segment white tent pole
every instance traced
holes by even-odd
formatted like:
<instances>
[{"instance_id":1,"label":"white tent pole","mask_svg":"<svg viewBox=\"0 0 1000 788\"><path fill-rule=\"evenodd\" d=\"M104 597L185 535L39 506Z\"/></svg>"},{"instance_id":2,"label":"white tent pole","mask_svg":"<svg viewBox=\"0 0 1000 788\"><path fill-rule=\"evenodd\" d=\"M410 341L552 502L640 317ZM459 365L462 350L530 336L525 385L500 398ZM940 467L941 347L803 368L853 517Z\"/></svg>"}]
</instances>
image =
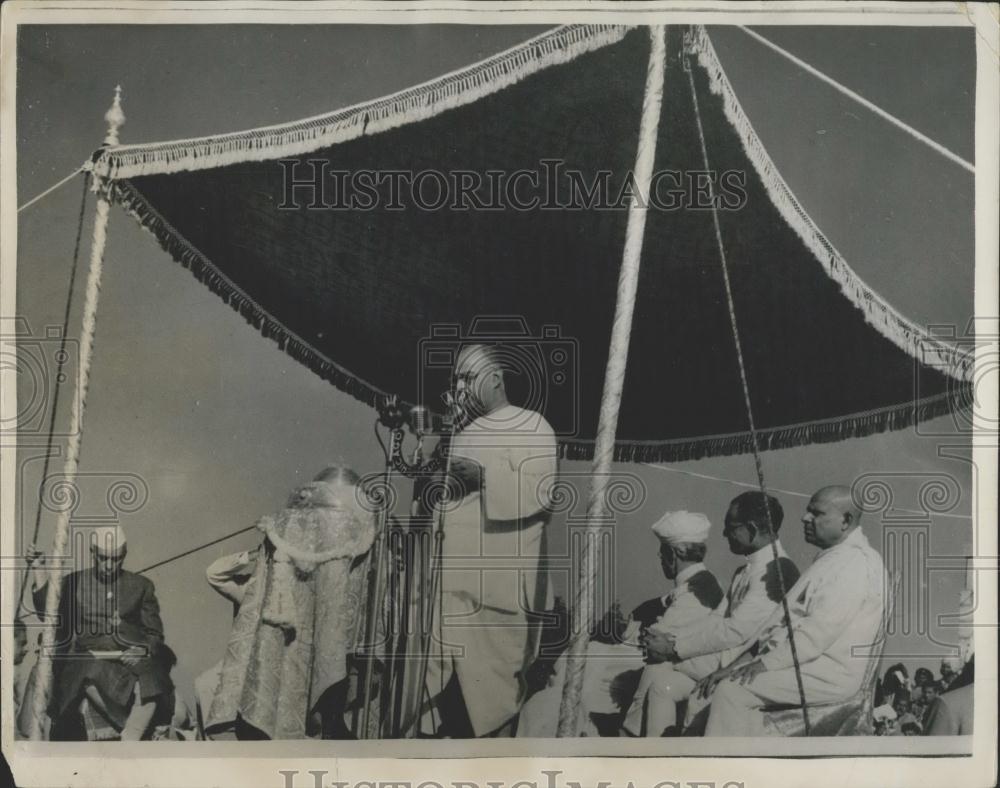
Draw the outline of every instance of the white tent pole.
<instances>
[{"instance_id":1,"label":"white tent pole","mask_svg":"<svg viewBox=\"0 0 1000 788\"><path fill-rule=\"evenodd\" d=\"M82 438L83 421L96 325L96 320L110 203L107 184L94 173L93 188L98 194L80 338L78 395L72 399L68 446L64 466L63 475L69 485L73 486L77 474ZM43 727L42 722L46 714L51 690L53 669L52 655L55 646L56 626L62 586L59 566L54 563L49 569L42 641L39 655L30 734L32 740L42 739ZM126 122L121 106L121 88L117 85L112 106L104 116L109 125L104 146L118 145L118 129ZM70 509L63 507L57 519L51 555L55 557L65 556L68 550Z\"/></svg>"},{"instance_id":2,"label":"white tent pole","mask_svg":"<svg viewBox=\"0 0 1000 788\"><path fill-rule=\"evenodd\" d=\"M622 263L619 275L615 315L612 329L597 431L588 504L586 539L583 559L578 569L578 581L572 612L571 642L568 653L557 736L570 737L577 734L578 711L583 682L588 637L593 616L593 602L597 571L600 565L597 549L601 525L607 521L606 493L612 464L621 398L625 376L648 204L649 190L654 163L662 100L665 62L665 27L650 27L651 48L646 80L634 174L635 193L629 209Z\"/></svg>"}]
</instances>

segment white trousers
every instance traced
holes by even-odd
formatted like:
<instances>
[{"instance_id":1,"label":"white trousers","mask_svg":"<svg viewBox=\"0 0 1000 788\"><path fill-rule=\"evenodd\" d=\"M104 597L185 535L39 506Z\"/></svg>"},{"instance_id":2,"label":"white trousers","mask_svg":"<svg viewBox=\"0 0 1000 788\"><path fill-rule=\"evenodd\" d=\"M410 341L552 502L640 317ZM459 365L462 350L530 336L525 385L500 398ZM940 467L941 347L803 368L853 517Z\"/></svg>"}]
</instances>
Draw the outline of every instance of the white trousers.
<instances>
[{"instance_id":1,"label":"white trousers","mask_svg":"<svg viewBox=\"0 0 1000 788\"><path fill-rule=\"evenodd\" d=\"M765 715L761 708L771 704L801 704L793 668L773 671L763 672L745 686L733 680L725 680L719 683L711 697L711 703L705 736L757 737L769 735L764 723ZM858 689L839 686L810 675L804 671L802 675L805 695L809 705L848 700Z\"/></svg>"},{"instance_id":2,"label":"white trousers","mask_svg":"<svg viewBox=\"0 0 1000 788\"><path fill-rule=\"evenodd\" d=\"M636 693L622 726L625 731L634 736L659 737L667 727L678 725L676 704L690 697L696 683L722 666L726 651L699 656L677 663L668 662L646 665Z\"/></svg>"},{"instance_id":3,"label":"white trousers","mask_svg":"<svg viewBox=\"0 0 1000 788\"><path fill-rule=\"evenodd\" d=\"M672 662L645 665L634 699L622 724L625 731L634 736L658 737L662 735L665 729L677 724L677 704L689 696L696 683L692 678L676 670Z\"/></svg>"}]
</instances>

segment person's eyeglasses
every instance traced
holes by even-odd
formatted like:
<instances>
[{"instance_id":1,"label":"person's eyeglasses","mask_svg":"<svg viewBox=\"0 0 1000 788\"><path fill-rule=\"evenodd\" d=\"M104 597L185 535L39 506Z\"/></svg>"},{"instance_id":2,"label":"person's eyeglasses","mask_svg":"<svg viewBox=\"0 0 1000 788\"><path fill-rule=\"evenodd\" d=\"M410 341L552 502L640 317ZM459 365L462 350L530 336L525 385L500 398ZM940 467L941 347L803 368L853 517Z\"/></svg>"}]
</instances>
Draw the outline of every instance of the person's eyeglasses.
<instances>
[{"instance_id":1,"label":"person's eyeglasses","mask_svg":"<svg viewBox=\"0 0 1000 788\"><path fill-rule=\"evenodd\" d=\"M474 371L460 373L451 377L451 386L453 389L458 387L458 383L462 382L469 386L478 376L478 372Z\"/></svg>"}]
</instances>

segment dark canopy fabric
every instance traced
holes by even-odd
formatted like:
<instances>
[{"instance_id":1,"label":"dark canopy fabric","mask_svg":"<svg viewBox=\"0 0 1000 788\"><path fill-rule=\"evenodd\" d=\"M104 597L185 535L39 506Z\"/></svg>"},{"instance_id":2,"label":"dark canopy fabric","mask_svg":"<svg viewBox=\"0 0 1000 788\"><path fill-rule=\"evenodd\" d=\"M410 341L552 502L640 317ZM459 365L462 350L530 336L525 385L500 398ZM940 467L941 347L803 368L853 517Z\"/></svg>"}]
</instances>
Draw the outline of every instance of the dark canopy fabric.
<instances>
[{"instance_id":1,"label":"dark canopy fabric","mask_svg":"<svg viewBox=\"0 0 1000 788\"><path fill-rule=\"evenodd\" d=\"M502 340L511 351L513 400L546 413L570 458L590 457L596 429L627 218L627 200L617 207L558 208L522 179L521 197L541 196L543 204L526 210L426 210L403 188L393 208L385 182L372 209L309 208L306 189L294 192L298 207L283 207L290 158L302 165L295 173L301 180L319 160L332 172L436 170L452 180L460 169L482 175L481 201L490 202L490 171L546 173L545 160L558 160L588 185L608 171L608 196L614 204L634 162L649 49L648 29L609 31L578 26L560 41L609 34L609 41L558 57L540 44L449 79L458 98L446 110L420 113L420 100L441 86L412 90L401 117L385 122L379 104L341 113L335 122L361 128L332 142L315 129L331 118L222 138L106 150L94 168L114 180L114 193L171 254L258 328L323 377L369 403L387 392L440 409L453 347L473 335L483 341ZM685 56L680 29L668 28L668 55L655 170L682 173L660 181L661 196L680 184L689 202L699 198L687 179L704 169L687 69L691 68L712 171L743 173L745 202L719 212L756 423L765 448L841 439L905 426L962 406L968 395L963 363L937 347L928 360L920 333L854 277L833 249L805 236L811 220L779 211L783 181L761 169L737 124L709 61ZM628 366L617 436L617 459L661 461L748 451L748 426L711 210L686 206L649 209ZM436 200L438 178L424 177L424 202ZM308 147L288 156L275 139ZM331 176L324 196L328 205L339 199ZM571 195L566 176L559 179L559 201ZM515 71L533 57L545 67Z\"/></svg>"}]
</instances>

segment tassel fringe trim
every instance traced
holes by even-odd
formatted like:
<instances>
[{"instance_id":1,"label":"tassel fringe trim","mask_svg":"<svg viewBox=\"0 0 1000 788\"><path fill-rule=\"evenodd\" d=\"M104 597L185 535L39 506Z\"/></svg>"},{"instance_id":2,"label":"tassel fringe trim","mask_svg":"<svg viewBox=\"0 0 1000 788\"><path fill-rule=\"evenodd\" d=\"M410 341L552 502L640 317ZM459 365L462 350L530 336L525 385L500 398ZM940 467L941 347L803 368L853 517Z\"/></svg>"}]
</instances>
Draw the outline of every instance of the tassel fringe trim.
<instances>
[{"instance_id":1,"label":"tassel fringe trim","mask_svg":"<svg viewBox=\"0 0 1000 788\"><path fill-rule=\"evenodd\" d=\"M157 241L166 252L239 313L265 337L274 341L280 349L344 392L374 408L386 393L338 365L287 329L221 272L152 208L129 181L116 182L113 196ZM904 428L948 414L957 416L972 409L973 397L972 384L955 382L945 393L901 404L837 418L757 431L761 450L787 448L814 443L831 442ZM677 462L752 452L752 441L749 431L677 441L620 441L616 443L614 459L620 462ZM560 457L570 460L590 460L593 456L593 440L560 439Z\"/></svg>"},{"instance_id":2,"label":"tassel fringe trim","mask_svg":"<svg viewBox=\"0 0 1000 788\"><path fill-rule=\"evenodd\" d=\"M965 349L958 348L931 336L919 326L909 321L887 303L881 296L866 285L819 229L791 191L769 155L744 111L720 62L705 28L697 25L689 42L690 48L708 74L712 92L722 97L725 114L740 136L744 149L761 179L772 201L781 215L818 259L827 273L856 307L862 311L868 323L912 357L960 381L971 381L973 376L974 354Z\"/></svg>"},{"instance_id":3,"label":"tassel fringe trim","mask_svg":"<svg viewBox=\"0 0 1000 788\"><path fill-rule=\"evenodd\" d=\"M113 197L142 227L153 235L160 247L259 331L266 338L273 340L282 351L349 395L373 407L387 396L386 392L356 376L327 357L282 324L215 266L150 205L133 184L126 180L114 182Z\"/></svg>"},{"instance_id":4,"label":"tassel fringe trim","mask_svg":"<svg viewBox=\"0 0 1000 788\"><path fill-rule=\"evenodd\" d=\"M956 383L948 392L897 405L834 418L756 431L761 451L782 449L811 444L835 442L851 438L860 438L883 432L904 429L929 420L950 414L955 417L958 431L969 419L963 415L971 410L973 402L972 384ZM616 443L614 457L615 462L633 462L656 463L693 461L705 458L752 453L753 447L751 433L743 432L672 441L620 441ZM560 440L560 457L569 460L589 460L593 458L594 441Z\"/></svg>"},{"instance_id":5,"label":"tassel fringe trim","mask_svg":"<svg viewBox=\"0 0 1000 788\"><path fill-rule=\"evenodd\" d=\"M97 174L113 179L111 196L157 240L159 246L288 355L346 393L373 407L388 394L342 367L284 326L216 267L149 204L127 177L215 167L239 161L264 160L306 152L348 139L420 120L495 92L547 66L568 61L581 54L622 40L628 27L595 25L561 27L469 68L394 95L328 115L283 126L209 138L141 146L120 146L103 150L93 166ZM833 441L905 428L919 422L970 409L974 356L933 338L899 314L857 276L800 205L775 166L738 101L704 28L697 27L692 43L700 64L708 72L713 92L722 95L727 119L732 123L776 207L870 324L910 355L962 382L949 392L903 404L838 418L760 431L758 437L762 451ZM753 443L748 432L674 441L618 441L613 459L622 462L676 462L751 452ZM593 440L560 440L560 457L570 460L592 460Z\"/></svg>"},{"instance_id":6,"label":"tassel fringe trim","mask_svg":"<svg viewBox=\"0 0 1000 788\"><path fill-rule=\"evenodd\" d=\"M465 105L506 88L548 67L568 62L581 55L621 41L630 28L617 25L567 25L552 30L470 66L400 92L333 112L285 124L214 136L140 145L119 145L98 151L93 160L92 170L102 178L119 179L213 168L242 162L270 160L300 155L369 134L373 134L430 118L450 109Z\"/></svg>"}]
</instances>

